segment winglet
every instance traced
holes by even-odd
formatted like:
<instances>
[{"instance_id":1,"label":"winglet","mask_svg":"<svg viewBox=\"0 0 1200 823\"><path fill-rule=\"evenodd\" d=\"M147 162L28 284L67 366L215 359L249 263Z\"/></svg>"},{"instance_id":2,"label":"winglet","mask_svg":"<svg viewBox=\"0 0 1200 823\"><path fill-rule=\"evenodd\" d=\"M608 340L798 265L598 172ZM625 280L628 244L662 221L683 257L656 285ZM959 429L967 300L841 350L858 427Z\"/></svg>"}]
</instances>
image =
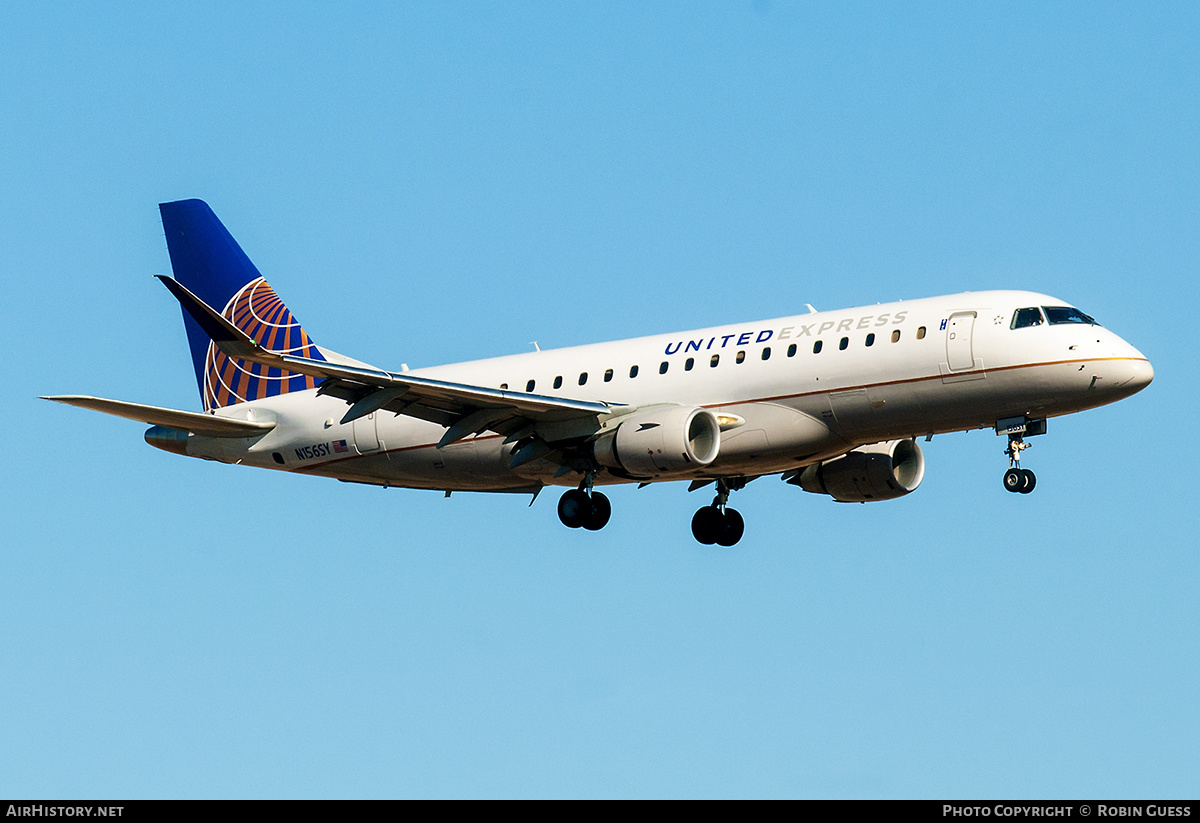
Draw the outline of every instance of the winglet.
<instances>
[{"instance_id":1,"label":"winglet","mask_svg":"<svg viewBox=\"0 0 1200 823\"><path fill-rule=\"evenodd\" d=\"M232 357L243 358L264 354L265 350L255 341L227 320L219 313L177 281L164 275L155 275L177 299L185 310L221 350Z\"/></svg>"}]
</instances>

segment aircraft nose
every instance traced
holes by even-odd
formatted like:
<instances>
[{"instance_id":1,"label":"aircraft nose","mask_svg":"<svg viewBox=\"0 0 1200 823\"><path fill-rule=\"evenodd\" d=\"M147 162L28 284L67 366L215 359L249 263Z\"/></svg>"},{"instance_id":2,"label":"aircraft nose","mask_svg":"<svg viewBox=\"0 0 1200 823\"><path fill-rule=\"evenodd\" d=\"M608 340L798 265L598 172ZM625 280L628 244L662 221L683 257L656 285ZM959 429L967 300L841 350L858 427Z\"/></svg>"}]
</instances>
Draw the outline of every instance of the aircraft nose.
<instances>
[{"instance_id":1,"label":"aircraft nose","mask_svg":"<svg viewBox=\"0 0 1200 823\"><path fill-rule=\"evenodd\" d=\"M1154 375L1154 369L1148 360L1143 357L1139 359L1133 359L1125 362L1129 375L1128 380L1122 384L1122 388L1128 389L1131 393L1139 391L1147 386L1152 382Z\"/></svg>"},{"instance_id":2,"label":"aircraft nose","mask_svg":"<svg viewBox=\"0 0 1200 823\"><path fill-rule=\"evenodd\" d=\"M1132 346L1126 344L1125 349L1114 363L1119 373L1112 382L1114 388L1118 389L1126 396L1131 395L1143 389L1151 383L1154 377L1154 369L1146 356Z\"/></svg>"}]
</instances>

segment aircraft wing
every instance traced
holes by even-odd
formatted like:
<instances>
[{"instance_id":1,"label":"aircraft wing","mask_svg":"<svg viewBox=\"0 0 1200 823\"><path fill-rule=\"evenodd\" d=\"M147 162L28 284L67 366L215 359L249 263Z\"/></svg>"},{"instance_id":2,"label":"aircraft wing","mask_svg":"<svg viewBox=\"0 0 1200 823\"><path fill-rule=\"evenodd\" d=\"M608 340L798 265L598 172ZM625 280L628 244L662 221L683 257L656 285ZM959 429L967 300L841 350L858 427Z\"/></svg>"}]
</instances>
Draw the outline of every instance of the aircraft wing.
<instances>
[{"instance_id":1,"label":"aircraft wing","mask_svg":"<svg viewBox=\"0 0 1200 823\"><path fill-rule=\"evenodd\" d=\"M154 425L159 425L182 431L216 437L247 437L264 434L274 428L274 423L239 420L201 413L170 409L109 399L75 395L41 397L44 399L101 412Z\"/></svg>"},{"instance_id":2,"label":"aircraft wing","mask_svg":"<svg viewBox=\"0 0 1200 823\"><path fill-rule=\"evenodd\" d=\"M518 439L528 430L529 435L535 431L545 440L566 439L594 433L598 417L627 409L621 405L532 394L450 382L363 366L314 360L270 351L260 344L174 279L159 275L162 282L221 350L233 358L323 379L319 393L337 396L352 404L341 422L345 423L382 409L427 420L449 427L439 446L443 446L488 429Z\"/></svg>"}]
</instances>

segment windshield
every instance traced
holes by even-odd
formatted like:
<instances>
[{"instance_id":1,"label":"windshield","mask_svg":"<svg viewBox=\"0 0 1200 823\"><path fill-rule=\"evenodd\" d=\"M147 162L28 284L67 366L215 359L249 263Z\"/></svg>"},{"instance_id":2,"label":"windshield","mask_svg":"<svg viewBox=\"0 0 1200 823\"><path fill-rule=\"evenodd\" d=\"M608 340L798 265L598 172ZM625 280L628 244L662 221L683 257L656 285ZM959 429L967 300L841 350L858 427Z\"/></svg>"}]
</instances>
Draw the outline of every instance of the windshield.
<instances>
[{"instance_id":1,"label":"windshield","mask_svg":"<svg viewBox=\"0 0 1200 823\"><path fill-rule=\"evenodd\" d=\"M1048 321L1051 325L1058 324L1078 324L1099 325L1093 318L1083 313L1077 309L1069 307L1043 307L1047 317Z\"/></svg>"}]
</instances>

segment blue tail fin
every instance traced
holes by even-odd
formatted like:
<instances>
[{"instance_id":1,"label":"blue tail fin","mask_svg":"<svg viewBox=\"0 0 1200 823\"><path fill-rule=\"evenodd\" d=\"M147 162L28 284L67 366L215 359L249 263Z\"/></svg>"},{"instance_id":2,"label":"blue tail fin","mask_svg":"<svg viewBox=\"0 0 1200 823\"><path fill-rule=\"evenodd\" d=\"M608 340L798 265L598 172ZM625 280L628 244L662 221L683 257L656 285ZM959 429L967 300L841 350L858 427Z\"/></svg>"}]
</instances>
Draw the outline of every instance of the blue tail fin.
<instances>
[{"instance_id":1,"label":"blue tail fin","mask_svg":"<svg viewBox=\"0 0 1200 823\"><path fill-rule=\"evenodd\" d=\"M319 360L326 359L206 203L196 199L160 204L160 211L175 279L269 350ZM205 410L315 387L315 378L230 358L218 349L186 310L183 315L196 376Z\"/></svg>"}]
</instances>

